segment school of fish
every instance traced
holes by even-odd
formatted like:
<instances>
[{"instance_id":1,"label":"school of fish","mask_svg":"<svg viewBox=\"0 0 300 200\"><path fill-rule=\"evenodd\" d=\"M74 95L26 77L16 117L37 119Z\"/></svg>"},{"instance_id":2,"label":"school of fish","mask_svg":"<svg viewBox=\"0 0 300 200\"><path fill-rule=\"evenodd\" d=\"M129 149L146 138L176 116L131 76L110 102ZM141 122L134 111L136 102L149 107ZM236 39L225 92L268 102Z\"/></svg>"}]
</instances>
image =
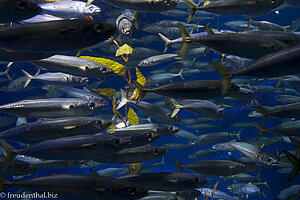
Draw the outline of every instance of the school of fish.
<instances>
[{"instance_id":1,"label":"school of fish","mask_svg":"<svg viewBox=\"0 0 300 200\"><path fill-rule=\"evenodd\" d=\"M98 0L79 1L75 0L0 0L0 158L0 199L11 199L10 193L52 193L50 199L75 200L91 199L108 200L182 200L217 199L221 200L258 199L262 195L264 199L285 200L300 200L300 107L300 31L300 0L200 0L196 2L192 0ZM271 16L282 19L287 25L267 19ZM291 9L295 14L290 14L293 20L284 21ZM277 183L277 189L268 186ZM50 198L40 195L39 199Z\"/></svg>"}]
</instances>

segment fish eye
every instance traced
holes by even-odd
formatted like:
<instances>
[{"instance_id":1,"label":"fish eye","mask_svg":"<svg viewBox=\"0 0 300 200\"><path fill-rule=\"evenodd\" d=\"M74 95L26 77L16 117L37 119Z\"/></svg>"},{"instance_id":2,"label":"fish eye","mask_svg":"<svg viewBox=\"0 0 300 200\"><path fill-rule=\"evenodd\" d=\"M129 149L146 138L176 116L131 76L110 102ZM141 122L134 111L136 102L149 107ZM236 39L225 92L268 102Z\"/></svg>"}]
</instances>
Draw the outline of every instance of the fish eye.
<instances>
[{"instance_id":1,"label":"fish eye","mask_svg":"<svg viewBox=\"0 0 300 200\"><path fill-rule=\"evenodd\" d=\"M145 65L147 64L147 61L142 61L142 64Z\"/></svg>"},{"instance_id":2,"label":"fish eye","mask_svg":"<svg viewBox=\"0 0 300 200\"><path fill-rule=\"evenodd\" d=\"M168 6L172 5L171 4L171 1L170 0L166 0L164 3Z\"/></svg>"},{"instance_id":3,"label":"fish eye","mask_svg":"<svg viewBox=\"0 0 300 200\"><path fill-rule=\"evenodd\" d=\"M174 128L170 126L166 129L169 131L172 131L173 129Z\"/></svg>"},{"instance_id":4,"label":"fish eye","mask_svg":"<svg viewBox=\"0 0 300 200\"><path fill-rule=\"evenodd\" d=\"M95 107L95 103L94 102L90 102L89 105L89 107L93 109Z\"/></svg>"},{"instance_id":5,"label":"fish eye","mask_svg":"<svg viewBox=\"0 0 300 200\"><path fill-rule=\"evenodd\" d=\"M261 156L258 154L256 154L255 157L258 158Z\"/></svg>"},{"instance_id":6,"label":"fish eye","mask_svg":"<svg viewBox=\"0 0 300 200\"><path fill-rule=\"evenodd\" d=\"M195 195L195 192L193 191L188 192L191 194L189 195Z\"/></svg>"},{"instance_id":7,"label":"fish eye","mask_svg":"<svg viewBox=\"0 0 300 200\"><path fill-rule=\"evenodd\" d=\"M156 3L154 2L156 1L152 0L151 3L153 5Z\"/></svg>"},{"instance_id":8,"label":"fish eye","mask_svg":"<svg viewBox=\"0 0 300 200\"><path fill-rule=\"evenodd\" d=\"M272 158L268 157L267 156L266 160L269 164L272 160Z\"/></svg>"},{"instance_id":9,"label":"fish eye","mask_svg":"<svg viewBox=\"0 0 300 200\"><path fill-rule=\"evenodd\" d=\"M88 9L92 12L95 10L93 6L90 6Z\"/></svg>"},{"instance_id":10,"label":"fish eye","mask_svg":"<svg viewBox=\"0 0 300 200\"><path fill-rule=\"evenodd\" d=\"M29 4L25 1L18 1L16 4L17 8L20 9L25 9L28 5Z\"/></svg>"},{"instance_id":11,"label":"fish eye","mask_svg":"<svg viewBox=\"0 0 300 200\"><path fill-rule=\"evenodd\" d=\"M152 135L153 134L149 133L147 135L148 140L151 141L152 139Z\"/></svg>"},{"instance_id":12,"label":"fish eye","mask_svg":"<svg viewBox=\"0 0 300 200\"><path fill-rule=\"evenodd\" d=\"M96 124L101 127L102 125L102 121L100 120L95 122L97 123Z\"/></svg>"},{"instance_id":13,"label":"fish eye","mask_svg":"<svg viewBox=\"0 0 300 200\"><path fill-rule=\"evenodd\" d=\"M112 143L117 146L118 145L120 144L120 140L118 139L114 139L113 138Z\"/></svg>"},{"instance_id":14,"label":"fish eye","mask_svg":"<svg viewBox=\"0 0 300 200\"><path fill-rule=\"evenodd\" d=\"M100 67L99 69L101 73L106 73L107 71L105 67Z\"/></svg>"},{"instance_id":15,"label":"fish eye","mask_svg":"<svg viewBox=\"0 0 300 200\"><path fill-rule=\"evenodd\" d=\"M23 165L21 166L23 170L25 170L29 169L29 166L27 165Z\"/></svg>"},{"instance_id":16,"label":"fish eye","mask_svg":"<svg viewBox=\"0 0 300 200\"><path fill-rule=\"evenodd\" d=\"M94 30L97 32L101 32L103 28L103 25L101 24L95 24L94 26Z\"/></svg>"},{"instance_id":17,"label":"fish eye","mask_svg":"<svg viewBox=\"0 0 300 200\"><path fill-rule=\"evenodd\" d=\"M193 178L192 181L192 183L198 183L199 181L199 179L197 178Z\"/></svg>"},{"instance_id":18,"label":"fish eye","mask_svg":"<svg viewBox=\"0 0 300 200\"><path fill-rule=\"evenodd\" d=\"M182 120L177 116L174 117L174 118L176 122L178 122Z\"/></svg>"},{"instance_id":19,"label":"fish eye","mask_svg":"<svg viewBox=\"0 0 300 200\"><path fill-rule=\"evenodd\" d=\"M154 155L158 155L158 149L154 148L156 149L153 149L153 153Z\"/></svg>"},{"instance_id":20,"label":"fish eye","mask_svg":"<svg viewBox=\"0 0 300 200\"><path fill-rule=\"evenodd\" d=\"M132 187L131 187L127 189L127 193L132 196L134 196L136 193L136 189Z\"/></svg>"}]
</instances>

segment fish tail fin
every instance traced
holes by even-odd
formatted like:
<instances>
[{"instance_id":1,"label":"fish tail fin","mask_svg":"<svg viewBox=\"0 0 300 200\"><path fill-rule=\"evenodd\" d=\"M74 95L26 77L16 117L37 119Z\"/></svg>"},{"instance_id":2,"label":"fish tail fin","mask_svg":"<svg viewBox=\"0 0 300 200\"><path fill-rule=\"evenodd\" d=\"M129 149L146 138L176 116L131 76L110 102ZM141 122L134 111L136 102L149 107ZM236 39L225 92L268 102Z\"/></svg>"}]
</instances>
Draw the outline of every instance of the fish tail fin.
<instances>
[{"instance_id":1,"label":"fish tail fin","mask_svg":"<svg viewBox=\"0 0 300 200\"><path fill-rule=\"evenodd\" d=\"M178 168L177 172L180 173L181 173L184 168L183 166L177 158L174 158L176 165Z\"/></svg>"},{"instance_id":2,"label":"fish tail fin","mask_svg":"<svg viewBox=\"0 0 300 200\"><path fill-rule=\"evenodd\" d=\"M177 115L177 114L180 110L182 107L183 106L179 104L176 100L172 99L170 99L173 104L175 107L175 108L171 116L172 118Z\"/></svg>"},{"instance_id":3,"label":"fish tail fin","mask_svg":"<svg viewBox=\"0 0 300 200\"><path fill-rule=\"evenodd\" d=\"M267 199L267 195L265 193L266 189L262 191L262 195L265 196L263 197Z\"/></svg>"},{"instance_id":4,"label":"fish tail fin","mask_svg":"<svg viewBox=\"0 0 300 200\"><path fill-rule=\"evenodd\" d=\"M268 181L267 179L264 183L264 185L268 188L269 188Z\"/></svg>"},{"instance_id":5,"label":"fish tail fin","mask_svg":"<svg viewBox=\"0 0 300 200\"><path fill-rule=\"evenodd\" d=\"M11 82L12 80L12 79L9 74L10 66L11 66L10 63L7 65L7 68L4 73ZM11 62L12 64L14 63L12 62Z\"/></svg>"},{"instance_id":6,"label":"fish tail fin","mask_svg":"<svg viewBox=\"0 0 300 200\"><path fill-rule=\"evenodd\" d=\"M299 141L293 137L289 137L289 138L293 143L296 147L297 149L298 152L300 149L300 141Z\"/></svg>"},{"instance_id":7,"label":"fish tail fin","mask_svg":"<svg viewBox=\"0 0 300 200\"><path fill-rule=\"evenodd\" d=\"M256 179L260 181L261 181L260 174L262 173L258 172L257 176L256 174Z\"/></svg>"},{"instance_id":8,"label":"fish tail fin","mask_svg":"<svg viewBox=\"0 0 300 200\"><path fill-rule=\"evenodd\" d=\"M163 154L163 157L161 162L165 167L165 158Z\"/></svg>"},{"instance_id":9,"label":"fish tail fin","mask_svg":"<svg viewBox=\"0 0 300 200\"><path fill-rule=\"evenodd\" d=\"M39 68L36 73L35 74L35 75L39 75L41 71Z\"/></svg>"},{"instance_id":10,"label":"fish tail fin","mask_svg":"<svg viewBox=\"0 0 300 200\"><path fill-rule=\"evenodd\" d=\"M260 105L259 104L259 108L261 112L263 115L263 126L262 127L264 128L266 123L267 117L267 111Z\"/></svg>"},{"instance_id":11,"label":"fish tail fin","mask_svg":"<svg viewBox=\"0 0 300 200\"><path fill-rule=\"evenodd\" d=\"M117 109L117 110L121 108L130 101L126 98L124 91L121 89L121 101L118 106Z\"/></svg>"},{"instance_id":12,"label":"fish tail fin","mask_svg":"<svg viewBox=\"0 0 300 200\"><path fill-rule=\"evenodd\" d=\"M236 135L241 142L240 134L242 133L242 130L240 130Z\"/></svg>"},{"instance_id":13,"label":"fish tail fin","mask_svg":"<svg viewBox=\"0 0 300 200\"><path fill-rule=\"evenodd\" d=\"M281 84L283 80L284 79L280 77L279 76L278 81L275 87L276 88L278 88Z\"/></svg>"},{"instance_id":14,"label":"fish tail fin","mask_svg":"<svg viewBox=\"0 0 300 200\"><path fill-rule=\"evenodd\" d=\"M166 97L164 97L165 101L164 105L161 107L167 108L171 103L171 102L170 98Z\"/></svg>"},{"instance_id":15,"label":"fish tail fin","mask_svg":"<svg viewBox=\"0 0 300 200\"><path fill-rule=\"evenodd\" d=\"M257 138L256 139L257 141L261 139L265 134L266 132L266 128L265 130L262 126L255 122L253 122L253 123L260 132Z\"/></svg>"},{"instance_id":16,"label":"fish tail fin","mask_svg":"<svg viewBox=\"0 0 300 200\"><path fill-rule=\"evenodd\" d=\"M199 31L199 21L194 25L194 27L198 33ZM194 30L193 28L192 30Z\"/></svg>"},{"instance_id":17,"label":"fish tail fin","mask_svg":"<svg viewBox=\"0 0 300 200\"><path fill-rule=\"evenodd\" d=\"M240 110L245 109L243 108L248 107L247 102L245 100L244 103L243 107L240 108ZM241 87L240 85L239 87Z\"/></svg>"},{"instance_id":18,"label":"fish tail fin","mask_svg":"<svg viewBox=\"0 0 300 200\"><path fill-rule=\"evenodd\" d=\"M29 74L29 73L22 69L22 71L25 75L27 78L26 83L25 81L24 88L26 88L28 86L32 79L32 75Z\"/></svg>"},{"instance_id":19,"label":"fish tail fin","mask_svg":"<svg viewBox=\"0 0 300 200\"><path fill-rule=\"evenodd\" d=\"M141 91L140 92L139 96L137 100L137 102L138 104L141 100L142 102L142 100L147 93L148 91L144 88L145 87L136 81L134 79L133 82L136 87L137 88Z\"/></svg>"},{"instance_id":20,"label":"fish tail fin","mask_svg":"<svg viewBox=\"0 0 300 200\"><path fill-rule=\"evenodd\" d=\"M188 24L190 22L192 18L196 11L196 6L189 0L185 0L186 3L190 9L189 16L187 22Z\"/></svg>"},{"instance_id":21,"label":"fish tail fin","mask_svg":"<svg viewBox=\"0 0 300 200\"><path fill-rule=\"evenodd\" d=\"M184 80L185 80L183 76L183 67L178 74L181 79Z\"/></svg>"},{"instance_id":22,"label":"fish tail fin","mask_svg":"<svg viewBox=\"0 0 300 200\"><path fill-rule=\"evenodd\" d=\"M165 43L164 49L163 53L165 53L170 45L172 44L170 39L167 38L167 37L160 33L158 33L158 34Z\"/></svg>"},{"instance_id":23,"label":"fish tail fin","mask_svg":"<svg viewBox=\"0 0 300 200\"><path fill-rule=\"evenodd\" d=\"M233 76L232 75L229 70L228 70L220 63L213 60L211 60L211 62L216 68L221 75L223 79L223 84L222 93L223 95L227 92Z\"/></svg>"},{"instance_id":24,"label":"fish tail fin","mask_svg":"<svg viewBox=\"0 0 300 200\"><path fill-rule=\"evenodd\" d=\"M300 159L299 159L295 156L289 152L284 150L283 153L284 151L284 153L292 163L294 166L294 167L289 177L288 176L288 180L290 180L290 181L299 173L300 169L299 170L300 163Z\"/></svg>"},{"instance_id":25,"label":"fish tail fin","mask_svg":"<svg viewBox=\"0 0 300 200\"><path fill-rule=\"evenodd\" d=\"M2 168L5 169L7 169L10 164L14 158L15 158L17 154L15 153L15 149L9 144L3 140L0 140L1 147L3 148L7 155L2 164Z\"/></svg>"},{"instance_id":26,"label":"fish tail fin","mask_svg":"<svg viewBox=\"0 0 300 200\"><path fill-rule=\"evenodd\" d=\"M186 49L191 41L191 38L189 34L186 30L183 25L179 23L179 26L178 24L181 33L182 39L182 44L178 54L179 57L183 57L185 53ZM189 0L185 0L187 1Z\"/></svg>"},{"instance_id":27,"label":"fish tail fin","mask_svg":"<svg viewBox=\"0 0 300 200\"><path fill-rule=\"evenodd\" d=\"M4 192L6 188L5 189L4 184L9 182L9 181L5 179L5 178L0 175L0 192Z\"/></svg>"},{"instance_id":28,"label":"fish tail fin","mask_svg":"<svg viewBox=\"0 0 300 200\"><path fill-rule=\"evenodd\" d=\"M139 27L138 18L137 20L138 13L136 10L134 13L133 20L133 24L137 31L138 30L141 29Z\"/></svg>"},{"instance_id":29,"label":"fish tail fin","mask_svg":"<svg viewBox=\"0 0 300 200\"><path fill-rule=\"evenodd\" d=\"M249 22L247 28L249 28L251 26L252 22L253 21L251 17L249 15Z\"/></svg>"}]
</instances>

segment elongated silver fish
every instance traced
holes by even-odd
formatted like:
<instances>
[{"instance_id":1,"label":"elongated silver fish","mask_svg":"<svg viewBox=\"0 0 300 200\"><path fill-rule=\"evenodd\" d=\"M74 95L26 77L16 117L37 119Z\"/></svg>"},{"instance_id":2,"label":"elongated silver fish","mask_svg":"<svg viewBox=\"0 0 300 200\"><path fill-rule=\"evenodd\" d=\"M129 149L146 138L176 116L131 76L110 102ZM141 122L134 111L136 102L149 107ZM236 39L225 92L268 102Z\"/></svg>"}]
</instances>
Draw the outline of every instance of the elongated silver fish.
<instances>
[{"instance_id":1,"label":"elongated silver fish","mask_svg":"<svg viewBox=\"0 0 300 200\"><path fill-rule=\"evenodd\" d=\"M22 70L23 72L27 77L28 78L24 86L26 88L31 81L32 80L36 80L46 83L44 84L55 85L67 85L71 86L76 85L80 85L84 84L88 82L88 78L80 77L67 74L59 72L55 73L46 73L32 76L27 72L24 70Z\"/></svg>"},{"instance_id":2,"label":"elongated silver fish","mask_svg":"<svg viewBox=\"0 0 300 200\"><path fill-rule=\"evenodd\" d=\"M59 118L55 119L38 121L34 122L26 123L16 127L7 130L0 133L0 139L10 140L22 143L36 143L65 136L69 136L85 134L95 134L105 129L112 124L111 122L100 118L90 117L74 117L70 118Z\"/></svg>"},{"instance_id":3,"label":"elongated silver fish","mask_svg":"<svg viewBox=\"0 0 300 200\"><path fill-rule=\"evenodd\" d=\"M53 2L49 2L37 4L42 8L42 14L47 14L59 17L66 18L82 18L86 16L89 16L97 14L101 12L101 9L97 6L92 4L87 6L86 3L79 1L57 1Z\"/></svg>"},{"instance_id":4,"label":"elongated silver fish","mask_svg":"<svg viewBox=\"0 0 300 200\"><path fill-rule=\"evenodd\" d=\"M51 118L55 117L63 117L82 116L89 115L98 111L103 108L104 108L104 104L98 102L82 100L83 99L69 98L52 98L48 99L44 99L24 100L16 102L3 105L0 106L0 112L6 113L23 117L30 117L34 118L39 117L47 117Z\"/></svg>"},{"instance_id":5,"label":"elongated silver fish","mask_svg":"<svg viewBox=\"0 0 300 200\"><path fill-rule=\"evenodd\" d=\"M279 164L276 158L271 154L265 150L258 146L254 145L244 142L235 142L231 143L231 147L232 146L237 149L237 150L248 158L252 161L258 163L256 164L272 166Z\"/></svg>"},{"instance_id":6,"label":"elongated silver fish","mask_svg":"<svg viewBox=\"0 0 300 200\"><path fill-rule=\"evenodd\" d=\"M71 20L61 20L45 22L22 24L16 25L6 28L0 30L0 49L8 51L45 53L52 52L61 52L81 49L104 41L116 31L116 27L115 26L99 22L75 19Z\"/></svg>"},{"instance_id":7,"label":"elongated silver fish","mask_svg":"<svg viewBox=\"0 0 300 200\"><path fill-rule=\"evenodd\" d=\"M74 75L74 76L89 77L100 77L113 74L113 70L99 63L82 58L78 57L62 55L55 55L48 58L40 60L32 61L32 63L47 69L49 70L58 71Z\"/></svg>"}]
</instances>

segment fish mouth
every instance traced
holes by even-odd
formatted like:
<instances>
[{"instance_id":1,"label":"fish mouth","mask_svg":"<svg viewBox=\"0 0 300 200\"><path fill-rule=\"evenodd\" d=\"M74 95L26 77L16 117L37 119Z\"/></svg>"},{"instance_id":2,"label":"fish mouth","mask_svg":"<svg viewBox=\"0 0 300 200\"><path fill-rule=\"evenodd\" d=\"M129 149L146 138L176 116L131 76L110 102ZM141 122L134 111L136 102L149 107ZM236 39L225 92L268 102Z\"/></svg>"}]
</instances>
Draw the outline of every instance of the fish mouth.
<instances>
[{"instance_id":1,"label":"fish mouth","mask_svg":"<svg viewBox=\"0 0 300 200\"><path fill-rule=\"evenodd\" d=\"M161 135L155 132L150 132L151 136L151 138L149 140L152 142L159 138L160 136Z\"/></svg>"},{"instance_id":2,"label":"fish mouth","mask_svg":"<svg viewBox=\"0 0 300 200\"><path fill-rule=\"evenodd\" d=\"M91 12L90 10L90 14L92 14L101 13L101 9L99 8L94 8Z\"/></svg>"},{"instance_id":3,"label":"fish mouth","mask_svg":"<svg viewBox=\"0 0 300 200\"><path fill-rule=\"evenodd\" d=\"M130 35L131 31L132 30L125 30L124 29L123 34L128 35Z\"/></svg>"},{"instance_id":4,"label":"fish mouth","mask_svg":"<svg viewBox=\"0 0 300 200\"><path fill-rule=\"evenodd\" d=\"M175 133L179 131L181 129L175 126L173 126L173 128L172 132Z\"/></svg>"},{"instance_id":5,"label":"fish mouth","mask_svg":"<svg viewBox=\"0 0 300 200\"><path fill-rule=\"evenodd\" d=\"M107 67L107 70L105 74L113 74L114 72L114 70L110 68Z\"/></svg>"},{"instance_id":6,"label":"fish mouth","mask_svg":"<svg viewBox=\"0 0 300 200\"><path fill-rule=\"evenodd\" d=\"M81 79L80 83L85 83L89 82L89 79L85 77Z\"/></svg>"}]
</instances>

